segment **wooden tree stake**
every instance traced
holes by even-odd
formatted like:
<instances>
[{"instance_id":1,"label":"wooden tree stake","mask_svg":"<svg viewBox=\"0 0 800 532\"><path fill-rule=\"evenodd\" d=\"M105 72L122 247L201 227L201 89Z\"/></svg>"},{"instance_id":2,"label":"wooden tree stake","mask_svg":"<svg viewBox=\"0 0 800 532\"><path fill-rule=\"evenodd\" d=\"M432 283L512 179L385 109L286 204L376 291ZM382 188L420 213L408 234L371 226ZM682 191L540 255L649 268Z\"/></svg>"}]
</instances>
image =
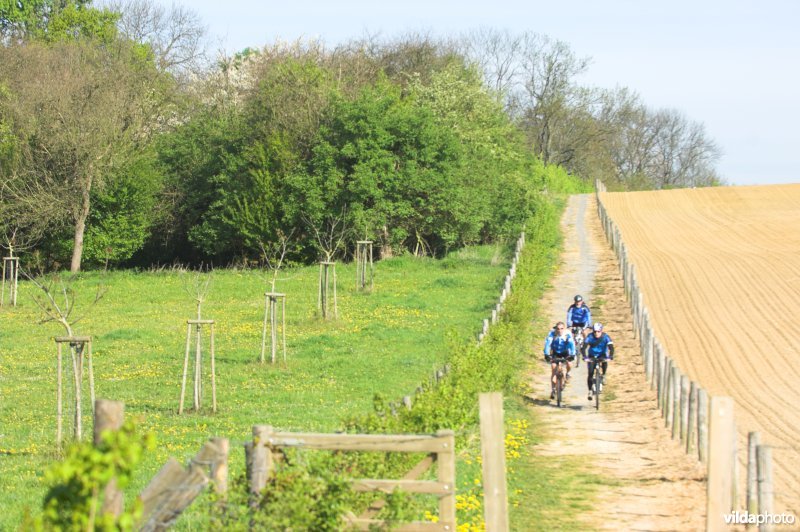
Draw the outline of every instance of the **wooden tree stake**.
<instances>
[{"instance_id":1,"label":"wooden tree stake","mask_svg":"<svg viewBox=\"0 0 800 532\"><path fill-rule=\"evenodd\" d=\"M215 414L217 410L216 396L215 337L214 320L195 319L197 320L187 320L187 330L180 399L178 414L183 413L185 399L186 383L189 367L189 354L191 350L191 340L193 336L196 338L195 353L193 393L193 404L195 413L200 410L202 403L202 362L201 331L203 325L209 325L210 337L210 356L212 399L212 410Z\"/></svg>"},{"instance_id":2,"label":"wooden tree stake","mask_svg":"<svg viewBox=\"0 0 800 532\"><path fill-rule=\"evenodd\" d=\"M57 433L56 438L59 446L63 436L63 381L62 377L63 365L63 357L62 344L68 344L70 349L74 389L73 436L76 440L82 440L82 390L84 359L88 362L90 398L94 400L95 396L92 358L91 337L54 337L57 347ZM94 410L94 401L92 402L92 410Z\"/></svg>"},{"instance_id":3,"label":"wooden tree stake","mask_svg":"<svg viewBox=\"0 0 800 532\"><path fill-rule=\"evenodd\" d=\"M278 346L278 307L277 302L281 300L281 317L282 325L281 332L283 352L283 360L286 361L286 346L285 305L286 295L281 293L267 292L265 295L265 314L263 323L262 338L260 361L263 364L265 360L267 329L270 333L271 359L272 364L276 362Z\"/></svg>"}]
</instances>

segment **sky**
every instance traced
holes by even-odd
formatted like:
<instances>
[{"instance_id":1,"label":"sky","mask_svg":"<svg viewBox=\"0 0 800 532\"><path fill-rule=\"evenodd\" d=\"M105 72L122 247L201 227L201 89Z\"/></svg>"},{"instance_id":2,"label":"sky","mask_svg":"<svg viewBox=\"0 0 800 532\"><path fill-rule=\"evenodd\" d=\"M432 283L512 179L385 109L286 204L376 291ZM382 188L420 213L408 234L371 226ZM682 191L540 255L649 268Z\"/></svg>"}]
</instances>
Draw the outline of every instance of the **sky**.
<instances>
[{"instance_id":1,"label":"sky","mask_svg":"<svg viewBox=\"0 0 800 532\"><path fill-rule=\"evenodd\" d=\"M658 1L636 0L483 0L404 0L395 2L356 0L339 1L283 0L198 0L180 2L195 11L207 25L214 46L231 53L246 47L259 47L278 39L319 38L331 46L369 34L390 38L411 31L426 31L435 36L454 36L483 26L514 33L535 32L566 42L578 57L591 57L590 69L578 79L581 84L605 88L626 87L638 93L642 102L652 109L675 108L691 121L700 122L723 153L716 167L723 178L733 185L800 183L800 0L680 0ZM170 6L170 0L156 0Z\"/></svg>"}]
</instances>

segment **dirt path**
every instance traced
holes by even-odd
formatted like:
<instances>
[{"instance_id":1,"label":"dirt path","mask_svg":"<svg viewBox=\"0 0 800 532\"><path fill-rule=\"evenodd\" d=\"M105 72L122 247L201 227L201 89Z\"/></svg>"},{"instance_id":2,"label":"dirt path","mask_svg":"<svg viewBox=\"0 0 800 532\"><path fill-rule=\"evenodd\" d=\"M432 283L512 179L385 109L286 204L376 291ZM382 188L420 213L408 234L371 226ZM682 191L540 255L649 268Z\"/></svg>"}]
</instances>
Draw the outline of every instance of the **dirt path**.
<instances>
[{"instance_id":1,"label":"dirt path","mask_svg":"<svg viewBox=\"0 0 800 532\"><path fill-rule=\"evenodd\" d=\"M595 320L602 320L616 347L615 361L611 365L599 413L587 399L586 366L582 362L565 391L565 405L560 410L549 399L548 368L542 360L542 371L533 377L533 407L551 429L551 437L533 450L542 455L584 458L594 470L609 479L608 487L603 489L595 511L580 517L587 528L622 530L676 530L700 529L704 527L705 486L704 470L693 458L689 458L670 437L656 408L656 396L645 383L637 343L633 336L630 312L625 299L617 262L602 236L593 195L571 196L562 221L565 246L561 266L550 291L545 295L542 307L552 323L565 319L566 310L575 294L583 294L589 303ZM541 331L542 344L547 331Z\"/></svg>"}]
</instances>

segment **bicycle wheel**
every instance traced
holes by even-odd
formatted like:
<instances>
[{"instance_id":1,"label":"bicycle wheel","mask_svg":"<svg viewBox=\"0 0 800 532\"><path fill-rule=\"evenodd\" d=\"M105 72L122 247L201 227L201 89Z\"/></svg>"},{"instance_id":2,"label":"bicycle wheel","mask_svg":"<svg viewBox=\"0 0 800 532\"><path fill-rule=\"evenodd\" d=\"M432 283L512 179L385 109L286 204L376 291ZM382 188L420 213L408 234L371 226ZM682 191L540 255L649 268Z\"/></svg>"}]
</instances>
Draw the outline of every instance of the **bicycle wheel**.
<instances>
[{"instance_id":1,"label":"bicycle wheel","mask_svg":"<svg viewBox=\"0 0 800 532\"><path fill-rule=\"evenodd\" d=\"M561 408L562 396L563 381L564 377L563 372L560 363L557 372L556 393L557 401L557 406Z\"/></svg>"},{"instance_id":2,"label":"bicycle wheel","mask_svg":"<svg viewBox=\"0 0 800 532\"><path fill-rule=\"evenodd\" d=\"M595 399L596 406L596 410L599 410L600 398L599 400L601 388L602 373L600 367L600 361L595 362L594 375Z\"/></svg>"}]
</instances>

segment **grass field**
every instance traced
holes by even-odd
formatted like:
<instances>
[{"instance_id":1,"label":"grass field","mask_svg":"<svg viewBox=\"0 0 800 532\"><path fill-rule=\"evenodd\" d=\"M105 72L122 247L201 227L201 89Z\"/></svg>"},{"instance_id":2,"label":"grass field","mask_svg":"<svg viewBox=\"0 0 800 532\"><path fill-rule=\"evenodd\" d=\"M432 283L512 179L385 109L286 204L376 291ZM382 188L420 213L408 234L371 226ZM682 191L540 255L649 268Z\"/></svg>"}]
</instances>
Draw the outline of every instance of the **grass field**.
<instances>
[{"instance_id":1,"label":"grass field","mask_svg":"<svg viewBox=\"0 0 800 532\"><path fill-rule=\"evenodd\" d=\"M214 271L208 297L203 307L203 318L216 320L217 377L219 413L210 414L210 387L205 382L204 411L177 416L187 319L195 317L194 297L187 292L196 274L171 272L86 274L73 284L79 297L76 314L92 300L96 284L102 281L109 291L76 327L76 334L92 335L97 396L126 402L126 416L139 416L142 428L155 432L158 445L138 470L132 491L138 491L170 455L185 461L212 435L232 439L231 474L244 467L241 445L249 437L252 424L268 423L280 430L330 431L339 427L342 417L369 411L376 392L394 401L411 392L446 358L448 335L461 342L475 335L496 299L509 264L496 247L465 248L442 260L399 258L378 262L374 293L356 293L354 265L338 265L339 320L323 321L316 316L318 270L314 267L286 270L276 288L287 295L287 365L258 364L267 276L259 271ZM36 514L45 490L41 477L55 457L55 337L65 333L54 323L38 324L41 316L30 295L37 289L22 282L18 308L0 308L0 504L5 510L0 517L0 530L17 527L27 506ZM84 415L84 434L91 432L91 415Z\"/></svg>"}]
</instances>

